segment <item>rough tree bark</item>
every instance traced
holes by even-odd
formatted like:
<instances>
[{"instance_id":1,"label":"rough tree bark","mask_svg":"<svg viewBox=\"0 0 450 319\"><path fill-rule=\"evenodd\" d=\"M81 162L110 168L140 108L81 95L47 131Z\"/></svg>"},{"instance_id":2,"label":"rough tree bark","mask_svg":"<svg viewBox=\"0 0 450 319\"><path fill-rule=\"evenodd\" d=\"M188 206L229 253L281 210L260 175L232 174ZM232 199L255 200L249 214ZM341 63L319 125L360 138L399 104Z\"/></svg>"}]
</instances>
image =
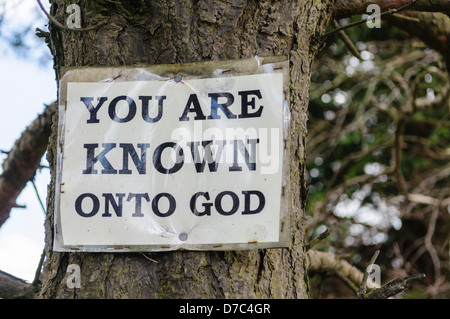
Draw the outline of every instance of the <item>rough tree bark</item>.
<instances>
[{"instance_id":1,"label":"rough tree bark","mask_svg":"<svg viewBox=\"0 0 450 319\"><path fill-rule=\"evenodd\" d=\"M141 254L124 253L118 254L96 253L58 253L52 251L56 132L55 125L49 144L48 160L51 165L52 179L48 194L48 216L46 222L46 260L41 278L42 288L39 295L43 298L308 298L304 244L304 211L306 188L304 175L306 122L311 63L321 44L313 40L325 31L331 16L331 0L250 1L238 0L193 1L157 0L130 1L91 0L80 2L84 28L105 21L100 28L84 32L72 32L50 25L50 47L54 56L57 78L61 76L59 71L61 67L181 63L188 62L245 58L255 56L288 55L290 60L291 156L290 168L292 201L291 214L291 244L289 249L279 249L215 252L172 252L151 254L152 261ZM66 286L68 264L79 264L81 272L81 289L71 289ZM63 25L68 16L65 8L74 1L52 0L51 15Z\"/></svg>"}]
</instances>

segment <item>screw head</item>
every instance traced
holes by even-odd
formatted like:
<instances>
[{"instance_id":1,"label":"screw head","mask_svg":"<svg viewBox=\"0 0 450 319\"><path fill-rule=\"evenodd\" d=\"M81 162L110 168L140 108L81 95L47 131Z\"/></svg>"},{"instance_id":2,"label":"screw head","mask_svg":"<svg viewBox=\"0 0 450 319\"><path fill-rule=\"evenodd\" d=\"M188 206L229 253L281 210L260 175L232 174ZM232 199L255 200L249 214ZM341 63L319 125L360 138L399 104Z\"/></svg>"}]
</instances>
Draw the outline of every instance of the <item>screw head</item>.
<instances>
[{"instance_id":1,"label":"screw head","mask_svg":"<svg viewBox=\"0 0 450 319\"><path fill-rule=\"evenodd\" d=\"M182 81L182 76L180 74L176 74L174 77L174 81L178 83Z\"/></svg>"}]
</instances>

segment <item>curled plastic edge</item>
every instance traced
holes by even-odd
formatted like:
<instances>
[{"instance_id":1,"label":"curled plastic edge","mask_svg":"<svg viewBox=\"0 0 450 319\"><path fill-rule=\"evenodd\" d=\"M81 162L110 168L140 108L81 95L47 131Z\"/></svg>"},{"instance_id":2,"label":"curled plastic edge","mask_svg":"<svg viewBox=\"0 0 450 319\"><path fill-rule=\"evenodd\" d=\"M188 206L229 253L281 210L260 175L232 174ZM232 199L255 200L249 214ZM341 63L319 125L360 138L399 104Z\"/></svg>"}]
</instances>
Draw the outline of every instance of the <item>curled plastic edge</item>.
<instances>
[{"instance_id":1,"label":"curled plastic edge","mask_svg":"<svg viewBox=\"0 0 450 319\"><path fill-rule=\"evenodd\" d=\"M53 247L54 251L69 252L155 252L179 250L196 250L200 251L211 250L242 250L289 247L290 243L290 214L292 207L290 184L290 123L291 117L289 105L289 62L286 56L260 57L256 56L247 59L176 64L145 66L108 67L91 67L63 68L59 88L58 135L56 155L57 164L54 207L54 236ZM78 246L64 245L60 220L61 218L59 210L60 200L60 193L64 187L61 183L61 175L63 164L63 158L65 123L65 111L67 104L67 82L114 82L137 81L176 81L176 76L180 76L184 79L199 79L270 73L279 72L283 74L283 91L284 95L283 108L284 130L283 128L284 141L282 175L282 195L280 207L280 229L278 242L259 242L255 241L246 243L218 244L186 244L181 240L177 243L169 245L123 245L119 246L107 245L82 245Z\"/></svg>"}]
</instances>

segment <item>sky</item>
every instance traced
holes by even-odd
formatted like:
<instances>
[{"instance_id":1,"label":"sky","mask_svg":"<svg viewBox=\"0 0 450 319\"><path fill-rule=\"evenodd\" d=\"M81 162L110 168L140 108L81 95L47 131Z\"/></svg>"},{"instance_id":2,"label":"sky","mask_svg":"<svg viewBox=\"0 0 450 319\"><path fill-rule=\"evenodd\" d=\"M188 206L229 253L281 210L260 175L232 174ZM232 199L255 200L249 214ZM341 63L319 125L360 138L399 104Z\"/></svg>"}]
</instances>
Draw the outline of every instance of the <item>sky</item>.
<instances>
[{"instance_id":1,"label":"sky","mask_svg":"<svg viewBox=\"0 0 450 319\"><path fill-rule=\"evenodd\" d=\"M23 55L10 49L3 39L11 34L11 30L20 30L25 26L32 26L33 31L37 27L46 30L46 17L39 11L36 0L0 0L0 14L4 10L3 20L0 31L0 96L2 100L0 104L0 150L9 151L25 129L45 108L45 104L49 104L56 100L56 89L55 74L52 66L51 59L42 58L43 52L48 49L44 42L27 54ZM31 282L34 277L39 260L44 247L44 224L45 216L32 184L30 182L16 201L18 205L26 205L26 209L20 208L12 209L9 219L0 228L0 270ZM43 169L36 174L35 182L39 194L45 206L46 200L47 186L50 180L50 174L48 169ZM3 152L0 156L0 161L2 164L6 156ZM25 41L34 44L35 40L26 38ZM49 165L44 157L41 162L44 165ZM42 1L44 5L48 1Z\"/></svg>"}]
</instances>

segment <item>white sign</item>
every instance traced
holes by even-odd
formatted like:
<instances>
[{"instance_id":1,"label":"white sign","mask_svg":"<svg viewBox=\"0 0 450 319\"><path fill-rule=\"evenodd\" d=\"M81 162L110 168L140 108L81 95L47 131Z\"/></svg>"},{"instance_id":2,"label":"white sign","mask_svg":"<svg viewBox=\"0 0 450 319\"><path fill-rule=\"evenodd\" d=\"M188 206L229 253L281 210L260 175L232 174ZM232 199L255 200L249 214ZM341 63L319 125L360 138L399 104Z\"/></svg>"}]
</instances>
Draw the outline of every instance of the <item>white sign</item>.
<instances>
[{"instance_id":1,"label":"white sign","mask_svg":"<svg viewBox=\"0 0 450 319\"><path fill-rule=\"evenodd\" d=\"M95 82L67 82L65 110L60 113L60 151L59 194L56 208L58 215L56 250L79 250L102 251L110 249L141 250L199 249L250 248L252 244L283 246L280 242L280 213L282 204L285 110L282 72L226 77L198 79L184 79L180 74L168 80L152 81Z\"/></svg>"}]
</instances>

